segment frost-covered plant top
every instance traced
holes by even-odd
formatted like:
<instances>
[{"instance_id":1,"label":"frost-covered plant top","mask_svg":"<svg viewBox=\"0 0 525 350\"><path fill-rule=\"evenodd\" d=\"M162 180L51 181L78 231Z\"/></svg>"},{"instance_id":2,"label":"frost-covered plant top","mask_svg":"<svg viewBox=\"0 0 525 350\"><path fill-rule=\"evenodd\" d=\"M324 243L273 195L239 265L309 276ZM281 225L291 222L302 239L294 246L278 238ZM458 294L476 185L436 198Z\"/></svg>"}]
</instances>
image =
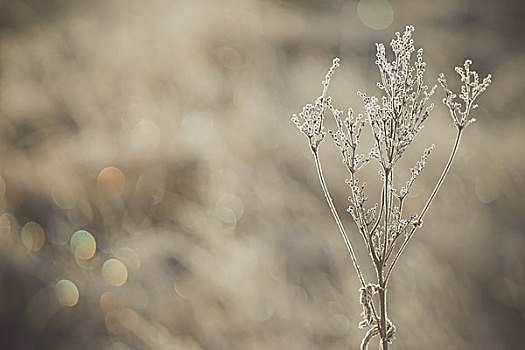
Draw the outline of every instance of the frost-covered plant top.
<instances>
[{"instance_id":1,"label":"frost-covered plant top","mask_svg":"<svg viewBox=\"0 0 525 350\"><path fill-rule=\"evenodd\" d=\"M384 44L377 44L376 64L380 73L380 80L377 84L383 95L379 98L358 92L364 103L364 114L355 115L351 108L345 113L335 107L327 93L328 87L335 70L339 65L339 58L334 58L332 66L323 80L323 91L313 104L307 104L299 116L293 115L292 120L298 128L308 139L325 197L348 250L360 282L360 302L363 308L363 318L358 327L367 329L361 343L361 349L366 349L371 339L378 335L383 350L394 340L395 326L387 316L387 287L393 268L417 229L422 226L423 219L445 178L456 155L464 129L477 120L470 115L476 107L475 100L490 85L491 75L480 81L477 73L470 69L471 61L466 59L463 67L456 67L456 72L460 75L462 84L459 98L463 103L457 102L456 95L449 88L442 72L437 80L445 92L444 103L448 108L457 131L453 148L444 169L426 203L419 212L405 215L403 206L413 184L423 170L434 145L424 150L420 160L410 169L411 175L399 189L394 188L395 165L423 127L434 106L429 100L434 93L436 86L429 88L423 80L426 67L422 49L415 50L412 35L415 27L407 26L403 34L397 33L391 44L394 60L388 61ZM334 117L337 129L328 131L341 154L342 160L348 171L347 183L350 190L348 211L356 224L376 271L376 280L368 283L360 269L351 243L342 224L327 187L322 171L318 149L325 137L324 122L326 112ZM369 204L365 191L366 182L359 182L359 171L371 161L376 161L380 167L381 199L379 203ZM366 153L358 149L361 135L367 124L373 136L374 146Z\"/></svg>"}]
</instances>

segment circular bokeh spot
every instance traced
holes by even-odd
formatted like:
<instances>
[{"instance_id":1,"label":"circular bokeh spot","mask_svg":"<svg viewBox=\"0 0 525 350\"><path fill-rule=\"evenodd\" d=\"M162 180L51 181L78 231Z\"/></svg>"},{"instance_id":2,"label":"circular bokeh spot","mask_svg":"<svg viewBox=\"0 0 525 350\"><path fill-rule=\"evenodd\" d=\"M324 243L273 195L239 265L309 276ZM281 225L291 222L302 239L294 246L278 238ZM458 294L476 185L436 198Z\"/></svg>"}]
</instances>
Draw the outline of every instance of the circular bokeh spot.
<instances>
[{"instance_id":1,"label":"circular bokeh spot","mask_svg":"<svg viewBox=\"0 0 525 350\"><path fill-rule=\"evenodd\" d=\"M129 268L132 270L136 270L140 268L140 264L141 264L140 258L136 252L131 248L127 247L123 247L119 249L118 248L116 255L117 258L121 261Z\"/></svg>"},{"instance_id":2,"label":"circular bokeh spot","mask_svg":"<svg viewBox=\"0 0 525 350\"><path fill-rule=\"evenodd\" d=\"M108 196L113 198L117 198L123 193L125 186L126 181L124 173L118 168L114 167L107 167L101 170L97 178L97 187L100 192Z\"/></svg>"},{"instance_id":3,"label":"circular bokeh spot","mask_svg":"<svg viewBox=\"0 0 525 350\"><path fill-rule=\"evenodd\" d=\"M35 222L30 222L26 223L23 227L21 231L21 238L22 242L26 248L33 251L37 251L41 249L44 243L45 239L44 231L40 225Z\"/></svg>"},{"instance_id":4,"label":"circular bokeh spot","mask_svg":"<svg viewBox=\"0 0 525 350\"><path fill-rule=\"evenodd\" d=\"M16 219L12 214L8 213L4 213L0 215L0 238L8 240L10 240L15 231L18 229L18 223Z\"/></svg>"},{"instance_id":5,"label":"circular bokeh spot","mask_svg":"<svg viewBox=\"0 0 525 350\"><path fill-rule=\"evenodd\" d=\"M70 247L71 251L75 254L75 257L80 259L85 260L91 259L94 255L96 250L96 242L93 236L88 231L82 230L78 230L72 235L70 243Z\"/></svg>"},{"instance_id":6,"label":"circular bokeh spot","mask_svg":"<svg viewBox=\"0 0 525 350\"><path fill-rule=\"evenodd\" d=\"M79 293L78 289L74 283L68 280L59 280L55 286L55 291L58 301L61 305L71 307L76 305L79 299Z\"/></svg>"},{"instance_id":7,"label":"circular bokeh spot","mask_svg":"<svg viewBox=\"0 0 525 350\"><path fill-rule=\"evenodd\" d=\"M102 269L102 274L105 281L109 284L113 286L122 286L127 281L128 273L126 266L118 259L109 259L103 264Z\"/></svg>"},{"instance_id":8,"label":"circular bokeh spot","mask_svg":"<svg viewBox=\"0 0 525 350\"><path fill-rule=\"evenodd\" d=\"M389 27L393 22L394 14L393 9L389 1L385 0L360 0L358 4L357 9L358 16L362 22L362 23L371 28L377 30L385 29Z\"/></svg>"},{"instance_id":9,"label":"circular bokeh spot","mask_svg":"<svg viewBox=\"0 0 525 350\"><path fill-rule=\"evenodd\" d=\"M152 151L156 149L160 142L161 132L159 128L155 122L150 120L140 120L135 126L132 132L132 147L136 150Z\"/></svg>"}]
</instances>

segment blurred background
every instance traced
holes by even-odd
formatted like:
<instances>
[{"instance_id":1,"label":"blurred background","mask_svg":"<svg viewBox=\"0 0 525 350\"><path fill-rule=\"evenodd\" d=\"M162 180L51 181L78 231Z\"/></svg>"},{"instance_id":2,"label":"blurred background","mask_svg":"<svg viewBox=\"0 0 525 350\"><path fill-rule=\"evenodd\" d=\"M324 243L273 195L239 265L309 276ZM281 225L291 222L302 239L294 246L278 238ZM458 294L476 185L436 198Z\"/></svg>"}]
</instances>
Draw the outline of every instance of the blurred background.
<instances>
[{"instance_id":1,"label":"blurred background","mask_svg":"<svg viewBox=\"0 0 525 350\"><path fill-rule=\"evenodd\" d=\"M427 66L427 83L432 86L442 70L456 91L459 80L452 68L470 57L480 75L493 74L493 85L479 98L478 120L465 134L456 162L417 235L399 262L390 285L390 314L399 331L391 349L521 349L525 314L525 158L524 6L521 1L252 0L128 1L3 0L0 9L0 349L356 349L364 333L356 327L361 319L357 278L319 186L307 141L289 120L322 92L321 82L335 55L342 61L329 90L337 107L364 112L356 91L378 94L374 42L389 43L396 32L413 23L416 47L424 47ZM423 131L399 164L397 184L403 184L424 148L437 144L425 170L416 183L406 210L417 211L424 204L450 152L455 131L438 89L433 101L437 105ZM329 138L320 151L328 183L368 279L375 277L357 230L345 210L348 205L343 164ZM377 169L372 166L365 171L371 203L379 199Z\"/></svg>"}]
</instances>

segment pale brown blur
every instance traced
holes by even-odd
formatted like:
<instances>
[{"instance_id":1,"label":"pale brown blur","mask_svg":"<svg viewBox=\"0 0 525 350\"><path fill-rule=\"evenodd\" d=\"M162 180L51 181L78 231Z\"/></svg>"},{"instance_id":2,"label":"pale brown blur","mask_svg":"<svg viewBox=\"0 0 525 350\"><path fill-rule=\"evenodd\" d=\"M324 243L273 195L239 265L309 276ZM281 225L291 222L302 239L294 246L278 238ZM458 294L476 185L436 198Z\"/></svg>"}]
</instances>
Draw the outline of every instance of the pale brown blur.
<instances>
[{"instance_id":1,"label":"pale brown blur","mask_svg":"<svg viewBox=\"0 0 525 350\"><path fill-rule=\"evenodd\" d=\"M361 339L357 278L321 192L307 143L289 119L322 92L321 81L334 56L342 58L329 90L338 107L364 111L356 92L376 93L375 41L389 43L395 32L413 23L416 47L424 47L429 86L442 70L454 89L459 85L453 67L470 57L479 75L494 74L493 84L479 99L478 121L466 131L456 163L418 233L399 262L390 287L389 314L399 332L391 349L517 349L521 346L525 311L525 158L523 152L525 134L524 7L519 1L405 1L227 0L69 1L6 0L0 3L0 349L356 349ZM418 179L407 208L415 211L422 207L446 160L455 135L439 89L432 101L437 105L425 127L400 164L400 185L425 147L437 144L424 172ZM367 276L374 274L349 215L345 213L348 193L343 166L335 148L327 138L321 150L327 181ZM371 189L371 200L377 200L378 192ZM368 176L377 176L377 169L370 168Z\"/></svg>"}]
</instances>

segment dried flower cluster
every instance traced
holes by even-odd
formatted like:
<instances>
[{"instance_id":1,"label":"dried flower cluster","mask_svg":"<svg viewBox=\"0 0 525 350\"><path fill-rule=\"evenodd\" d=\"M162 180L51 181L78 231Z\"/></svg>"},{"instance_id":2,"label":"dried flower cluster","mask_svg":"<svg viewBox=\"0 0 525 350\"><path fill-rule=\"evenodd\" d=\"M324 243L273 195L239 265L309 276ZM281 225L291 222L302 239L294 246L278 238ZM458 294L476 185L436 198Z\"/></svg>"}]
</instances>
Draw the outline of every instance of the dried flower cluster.
<instances>
[{"instance_id":1,"label":"dried flower cluster","mask_svg":"<svg viewBox=\"0 0 525 350\"><path fill-rule=\"evenodd\" d=\"M422 172L434 145L424 150L420 160L411 170L411 176L399 190L394 187L395 165L423 127L434 106L429 100L434 93L436 86L429 88L423 80L426 67L422 49L415 51L412 35L415 27L407 26L403 34L397 33L391 44L394 60L388 61L384 44L377 44L376 64L380 73L380 80L377 85L384 95L379 99L358 91L364 103L364 114L355 115L351 108L346 113L336 108L327 94L329 84L335 70L339 65L339 58L335 59L323 82L323 91L313 105L307 104L298 116L294 115L292 119L300 131L307 136L317 169L321 186L330 209L345 243L361 284L360 299L363 309L363 320L358 327L368 329L361 343L361 349L366 349L372 338L379 335L382 349L388 349L388 345L394 339L395 327L387 316L387 286L393 269L402 253L418 228L422 226L423 219L445 178L456 155L463 130L476 120L470 114L477 106L474 101L489 86L491 79L490 74L480 82L478 74L470 69L471 61L466 60L463 68L457 66L456 71L461 77L462 86L459 97L464 103L456 102L456 95L448 88L444 75L440 74L438 81L445 91L444 103L448 108L458 132L450 157L426 203L419 213L404 214L403 205L416 179ZM341 154L343 163L348 171L347 183L350 190L348 211L356 224L376 271L376 283L367 283L361 271L352 245L331 198L323 175L318 149L327 134L324 130L324 119L327 112L334 117L337 130L328 131ZM369 206L365 191L367 182L360 182L358 176L361 169L372 161L377 161L380 167L381 200ZM361 134L368 124L372 133L375 145L367 152L358 152Z\"/></svg>"}]
</instances>

